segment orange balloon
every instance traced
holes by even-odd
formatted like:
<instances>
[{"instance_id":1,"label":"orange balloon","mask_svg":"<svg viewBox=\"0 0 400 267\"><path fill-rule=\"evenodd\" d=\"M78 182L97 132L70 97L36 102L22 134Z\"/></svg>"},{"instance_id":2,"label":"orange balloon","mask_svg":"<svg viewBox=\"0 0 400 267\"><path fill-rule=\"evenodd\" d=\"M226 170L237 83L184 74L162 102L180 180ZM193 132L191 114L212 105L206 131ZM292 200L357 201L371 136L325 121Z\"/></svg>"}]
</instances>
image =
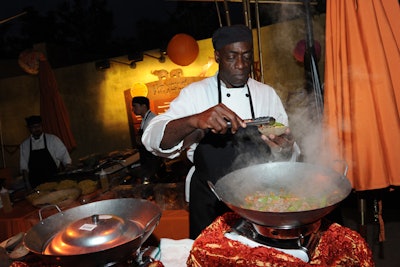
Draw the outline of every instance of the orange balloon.
<instances>
[{"instance_id":1,"label":"orange balloon","mask_svg":"<svg viewBox=\"0 0 400 267\"><path fill-rule=\"evenodd\" d=\"M197 42L194 38L189 35L183 33L179 33L174 36L169 42L167 48L167 54L171 61L178 65L182 66L186 66L190 64L197 58L199 51L199 47Z\"/></svg>"}]
</instances>

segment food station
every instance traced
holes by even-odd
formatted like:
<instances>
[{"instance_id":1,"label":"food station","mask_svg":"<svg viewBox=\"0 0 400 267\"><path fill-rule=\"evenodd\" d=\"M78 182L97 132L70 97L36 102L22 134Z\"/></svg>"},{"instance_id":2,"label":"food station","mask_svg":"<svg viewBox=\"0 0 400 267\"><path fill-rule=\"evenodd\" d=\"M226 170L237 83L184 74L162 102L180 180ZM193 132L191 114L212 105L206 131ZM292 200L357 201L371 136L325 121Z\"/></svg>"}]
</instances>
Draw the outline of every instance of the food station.
<instances>
[{"instance_id":1,"label":"food station","mask_svg":"<svg viewBox=\"0 0 400 267\"><path fill-rule=\"evenodd\" d=\"M8 211L0 208L1 247L5 265L22 262L30 266L67 266L84 262L84 266L119 266L135 266L139 248L146 242L146 247L157 246L161 238L182 239L188 237L188 214L183 194L183 183L140 183L134 180L132 173L140 164L137 149L111 152L107 156L91 155L82 159L80 166L64 173L60 173L54 180L41 184L28 194L24 188L11 192L12 209ZM101 183L100 174L106 174L107 183ZM96 261L86 255L95 255ZM72 258L67 255L77 255Z\"/></svg>"},{"instance_id":2,"label":"food station","mask_svg":"<svg viewBox=\"0 0 400 267\"><path fill-rule=\"evenodd\" d=\"M125 173L137 163L134 151L126 157L127 166L119 163L120 169L113 165L102 170L112 170L107 177L110 188L101 188L100 179L85 179L74 183L72 179L61 179L58 183L52 182L41 185L37 189L47 189L47 193L35 199L15 201L11 212L0 211L0 222L2 231L2 244L9 257L8 262L14 266L71 266L81 262L86 266L260 266L271 264L305 266L336 266L350 262L354 266L373 266L371 252L363 238L356 232L324 218L351 192L351 186L345 175L330 169L305 163L269 163L251 166L230 173L218 180L216 184L209 183L210 189L233 210L216 219L196 240L188 240L188 222L183 183L149 184L127 184L123 182L128 176L115 173ZM163 261L163 251L171 251L171 247L181 262ZM271 197L276 200L260 206L253 198ZM92 190L89 180L97 184ZM319 190L310 190L316 183ZM79 188L84 180L85 187ZM120 183L112 182L119 179Z\"/></svg>"},{"instance_id":3,"label":"food station","mask_svg":"<svg viewBox=\"0 0 400 267\"><path fill-rule=\"evenodd\" d=\"M331 222L324 217L332 211L351 191L351 186L345 174L340 174L324 167L305 163L290 163L278 162L250 166L230 173L218 180L216 184L209 184L216 196L228 206L233 212L225 214L212 223L194 242L188 261L188 266L268 266L276 264L278 266L344 266L374 266L368 246L363 238L356 232Z\"/></svg>"},{"instance_id":4,"label":"food station","mask_svg":"<svg viewBox=\"0 0 400 267\"><path fill-rule=\"evenodd\" d=\"M77 168L60 173L55 180L41 185L28 193L19 187L10 196L12 207L8 211L5 206L0 211L0 266L81 266L166 266L333 266L374 266L371 251L363 235L326 218L352 191L353 180L348 180L347 169L342 173L317 165L305 163L271 163L253 166L233 172L222 178L215 184L209 183L209 187L219 199L230 207L232 211L220 216L194 240L189 240L188 205L184 196L184 179L159 182L155 183L136 179L133 173L139 165L139 155L136 148L110 153L105 157L96 153L81 159ZM159 80L136 83L133 87L123 85L124 103L112 103L107 106L122 106L126 104L132 141L140 121L131 114L130 104L133 94L143 89L151 96L153 109L161 113L182 87L189 83L207 76L216 65L212 60L196 62L196 74L183 75L182 69L176 69L167 56L167 67L160 67L161 75L151 66L151 75L158 75ZM119 117L113 115L111 120L103 120L100 140L116 136L107 131L112 127L105 123ZM86 141L91 138L86 124L83 130L76 126L74 130L80 130ZM274 209L267 209L273 204L270 199L280 199ZM121 114L121 110L116 111L104 108L105 112ZM125 120L120 120L124 133L126 129ZM87 95L96 95L99 88L95 89ZM81 105L89 109L88 113L95 114L88 105ZM117 90L102 90L108 94ZM120 99L109 95L105 99ZM312 75L318 75L318 71L313 69ZM262 79L262 57L260 59ZM213 65L212 69L201 69ZM201 75L195 76L200 68ZM99 105L108 101L100 100ZM253 203L263 202L261 206ZM249 5L251 1L242 1ZM79 114L80 110L71 111Z\"/></svg>"}]
</instances>

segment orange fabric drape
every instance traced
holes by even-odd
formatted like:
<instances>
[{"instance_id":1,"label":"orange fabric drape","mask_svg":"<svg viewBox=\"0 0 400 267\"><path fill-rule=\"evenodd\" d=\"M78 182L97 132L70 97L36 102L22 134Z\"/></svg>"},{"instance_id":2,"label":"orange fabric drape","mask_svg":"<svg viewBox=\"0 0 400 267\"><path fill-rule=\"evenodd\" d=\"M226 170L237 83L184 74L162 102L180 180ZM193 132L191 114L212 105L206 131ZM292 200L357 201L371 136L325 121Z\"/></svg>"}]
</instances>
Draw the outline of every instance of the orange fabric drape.
<instances>
[{"instance_id":1,"label":"orange fabric drape","mask_svg":"<svg viewBox=\"0 0 400 267\"><path fill-rule=\"evenodd\" d=\"M76 147L76 143L70 127L70 121L68 112L58 90L58 85L53 71L48 61L42 58L39 62L39 71L40 103L40 111L43 121L43 127L45 132L53 134L57 136L62 140L66 147L70 152Z\"/></svg>"},{"instance_id":2,"label":"orange fabric drape","mask_svg":"<svg viewBox=\"0 0 400 267\"><path fill-rule=\"evenodd\" d=\"M326 16L326 53L324 99L325 140L329 145L333 157L346 160L349 166L348 176L355 190L371 190L385 188L392 185L400 186L400 121L399 117L400 99L400 8L397 0L328 0Z\"/></svg>"}]
</instances>

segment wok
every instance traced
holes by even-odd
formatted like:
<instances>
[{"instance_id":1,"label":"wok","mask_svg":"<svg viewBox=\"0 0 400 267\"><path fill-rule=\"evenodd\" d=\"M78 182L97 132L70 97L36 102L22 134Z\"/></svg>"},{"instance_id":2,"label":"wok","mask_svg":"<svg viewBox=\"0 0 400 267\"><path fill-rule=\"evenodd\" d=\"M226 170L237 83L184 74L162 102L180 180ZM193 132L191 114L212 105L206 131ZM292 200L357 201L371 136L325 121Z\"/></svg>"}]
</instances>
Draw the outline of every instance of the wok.
<instances>
[{"instance_id":1,"label":"wok","mask_svg":"<svg viewBox=\"0 0 400 267\"><path fill-rule=\"evenodd\" d=\"M266 163L247 167L229 173L221 178L214 184L208 180L209 186L219 200L223 201L232 210L244 218L252 222L261 226L273 227L277 229L291 229L314 223L329 213L344 199L348 196L351 191L352 187L348 179L334 170L317 165L307 163L277 162L275 163ZM310 210L273 212L248 209L244 208L246 197L253 194L258 191L273 192L279 195L283 191L300 197L315 198L324 198L331 199L326 205Z\"/></svg>"},{"instance_id":2,"label":"wok","mask_svg":"<svg viewBox=\"0 0 400 267\"><path fill-rule=\"evenodd\" d=\"M158 224L161 216L161 209L156 205L146 200L129 198L117 199L99 201L62 211L57 207L59 212L43 220L41 214L42 208L39 212L40 222L32 227L26 234L24 238L24 245L28 250L41 257L44 262L61 266L105 266L111 263L120 262L129 259L137 251L150 235ZM122 218L131 224L129 236L124 238L127 240L114 246L108 246L109 240L97 246L95 246L96 250L85 253L88 249L82 246L81 252L78 251L80 247L73 253L60 255L50 253L46 250L54 237L71 225L75 224L83 218L100 215L101 216L112 215L118 218ZM112 231L121 232L118 227L113 227ZM111 231L105 231L101 233L108 233ZM92 238L90 242L97 238ZM104 239L104 236L98 236Z\"/></svg>"}]
</instances>

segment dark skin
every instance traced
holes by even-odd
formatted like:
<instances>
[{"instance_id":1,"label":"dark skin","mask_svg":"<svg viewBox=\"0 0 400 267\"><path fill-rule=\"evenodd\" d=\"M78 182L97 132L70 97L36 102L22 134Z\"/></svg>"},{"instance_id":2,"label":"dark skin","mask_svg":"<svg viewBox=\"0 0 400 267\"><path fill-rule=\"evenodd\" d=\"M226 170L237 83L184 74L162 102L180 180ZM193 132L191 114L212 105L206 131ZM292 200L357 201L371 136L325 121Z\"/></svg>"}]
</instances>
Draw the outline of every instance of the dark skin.
<instances>
[{"instance_id":1,"label":"dark skin","mask_svg":"<svg viewBox=\"0 0 400 267\"><path fill-rule=\"evenodd\" d=\"M42 123L36 123L38 124L33 124L29 126L28 127L29 130L31 134L34 139L39 139L42 134L43 134L43 130ZM73 167L72 166L71 164L67 164L67 165L63 167L67 170L69 170ZM26 177L28 175L26 170L23 171L23 176Z\"/></svg>"},{"instance_id":2,"label":"dark skin","mask_svg":"<svg viewBox=\"0 0 400 267\"><path fill-rule=\"evenodd\" d=\"M192 144L201 140L207 131L220 134L225 134L229 129L227 122L231 122L231 132L235 134L240 127L246 128L245 122L233 111L221 103L220 103L200 113L171 121L167 124L162 141L160 145L161 149L168 149L176 145L182 140L184 140L184 149ZM214 52L215 59L219 66L219 77L224 84L229 88L243 87L247 83L253 62L253 47L251 43L247 42L238 42L229 44ZM262 135L261 137L273 150L285 153L291 153L294 142L294 139L288 128L286 133L280 136L271 135L267 136Z\"/></svg>"},{"instance_id":3,"label":"dark skin","mask_svg":"<svg viewBox=\"0 0 400 267\"><path fill-rule=\"evenodd\" d=\"M141 115L139 116L144 117L146 113L148 110L147 106L145 104L133 103L132 106L132 111L133 111L135 115Z\"/></svg>"},{"instance_id":4,"label":"dark skin","mask_svg":"<svg viewBox=\"0 0 400 267\"><path fill-rule=\"evenodd\" d=\"M132 106L132 110L135 115L139 115L143 118L149 109L146 104L133 103ZM136 143L140 145L142 145L141 139L141 135L137 135L136 138Z\"/></svg>"},{"instance_id":5,"label":"dark skin","mask_svg":"<svg viewBox=\"0 0 400 267\"><path fill-rule=\"evenodd\" d=\"M39 139L43 132L42 124L40 123L36 123L38 124L35 124L28 126L28 128L30 132L34 138L35 139Z\"/></svg>"}]
</instances>

